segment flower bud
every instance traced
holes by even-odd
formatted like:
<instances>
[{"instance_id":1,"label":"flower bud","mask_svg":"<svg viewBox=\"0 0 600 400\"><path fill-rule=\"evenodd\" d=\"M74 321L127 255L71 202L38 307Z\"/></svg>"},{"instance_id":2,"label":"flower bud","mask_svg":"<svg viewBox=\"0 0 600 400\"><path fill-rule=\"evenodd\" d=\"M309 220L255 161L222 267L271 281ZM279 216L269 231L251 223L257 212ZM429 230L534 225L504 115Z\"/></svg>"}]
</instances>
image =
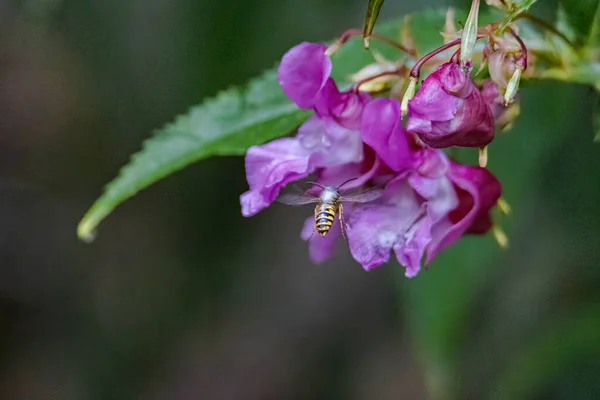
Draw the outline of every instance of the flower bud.
<instances>
[{"instance_id":1,"label":"flower bud","mask_svg":"<svg viewBox=\"0 0 600 400\"><path fill-rule=\"evenodd\" d=\"M417 78L411 77L409 80L409 84L406 90L402 99L401 106L401 116L404 117L408 112L408 102L414 97L416 90L416 86L418 81Z\"/></svg>"},{"instance_id":2,"label":"flower bud","mask_svg":"<svg viewBox=\"0 0 600 400\"><path fill-rule=\"evenodd\" d=\"M453 8L449 7L446 13L444 29L441 34L444 39L445 44L449 43L459 38L460 36L457 29L454 21L455 19L455 12Z\"/></svg>"},{"instance_id":3,"label":"flower bud","mask_svg":"<svg viewBox=\"0 0 600 400\"><path fill-rule=\"evenodd\" d=\"M494 121L491 110L479 90L473 82L469 72L456 63L449 62L440 66L430 74L424 82L420 90L408 104L409 118L407 125L407 130L416 133L423 142L434 148L444 148L453 146L470 147L483 147L490 143L494 136Z\"/></svg>"},{"instance_id":4,"label":"flower bud","mask_svg":"<svg viewBox=\"0 0 600 400\"><path fill-rule=\"evenodd\" d=\"M478 14L480 2L479 0L473 0L469 14L461 35L461 47L460 51L461 63L464 65L470 64L472 57L474 47L477 40L478 20Z\"/></svg>"},{"instance_id":5,"label":"flower bud","mask_svg":"<svg viewBox=\"0 0 600 400\"><path fill-rule=\"evenodd\" d=\"M504 96L505 106L513 102L518 90L521 76L523 69L524 68L518 65L517 66L512 77L508 83Z\"/></svg>"},{"instance_id":6,"label":"flower bud","mask_svg":"<svg viewBox=\"0 0 600 400\"><path fill-rule=\"evenodd\" d=\"M514 74L515 68L515 59L512 55L499 51L495 51L488 55L487 55L489 75L492 80L499 88L504 89L507 87L509 81Z\"/></svg>"}]
</instances>

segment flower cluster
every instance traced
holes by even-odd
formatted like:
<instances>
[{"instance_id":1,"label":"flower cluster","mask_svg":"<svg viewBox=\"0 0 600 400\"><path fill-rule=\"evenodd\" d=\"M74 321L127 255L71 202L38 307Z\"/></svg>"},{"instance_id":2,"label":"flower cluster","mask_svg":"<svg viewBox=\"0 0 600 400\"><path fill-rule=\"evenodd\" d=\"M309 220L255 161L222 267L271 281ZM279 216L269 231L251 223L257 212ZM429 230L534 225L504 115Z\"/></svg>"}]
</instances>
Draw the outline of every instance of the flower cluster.
<instances>
[{"instance_id":1,"label":"flower cluster","mask_svg":"<svg viewBox=\"0 0 600 400\"><path fill-rule=\"evenodd\" d=\"M241 196L242 215L254 215L271 204L287 184L315 174L317 183L324 186L336 186L349 179L356 178L347 185L347 190L373 182L383 188L382 196L369 203L343 205L347 237L352 256L367 270L387 262L393 250L399 263L405 267L407 277L413 277L420 271L423 258L427 264L441 251L467 233L483 234L492 228L490 212L501 196L501 185L491 172L479 166L462 165L451 160L440 148L456 145L478 147L487 145L494 136L494 120L503 110L496 110L496 97L476 87L466 70L452 62L441 65L426 79L421 89L409 103L409 118L405 128L402 121L401 103L396 99L383 97L373 98L355 87L347 91L340 91L331 76L332 64L324 45L304 42L294 47L283 56L278 72L278 79L285 94L301 108L314 110L315 114L300 127L295 137L278 139L261 146L253 146L248 150L245 161L249 190ZM315 218L309 217L302 230L302 238L309 241L310 258L318 264L332 255L333 246L342 231L336 223L326 237L312 237Z\"/></svg>"}]
</instances>

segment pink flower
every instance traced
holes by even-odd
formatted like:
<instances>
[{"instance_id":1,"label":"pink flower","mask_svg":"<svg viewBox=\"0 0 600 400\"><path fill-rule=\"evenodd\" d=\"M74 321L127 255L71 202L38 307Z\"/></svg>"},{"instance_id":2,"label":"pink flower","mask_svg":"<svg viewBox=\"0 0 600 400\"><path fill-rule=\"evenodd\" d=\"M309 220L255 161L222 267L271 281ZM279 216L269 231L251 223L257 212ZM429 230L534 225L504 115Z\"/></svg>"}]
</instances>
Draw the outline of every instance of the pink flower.
<instances>
[{"instance_id":1,"label":"pink flower","mask_svg":"<svg viewBox=\"0 0 600 400\"><path fill-rule=\"evenodd\" d=\"M449 62L440 66L429 75L413 99L409 101L408 106L409 119L407 126L407 131L416 133L424 143L434 148L444 148L452 146L471 147L484 147L492 141L494 136L494 122L492 113L478 89L473 82L468 71L456 63Z\"/></svg>"}]
</instances>

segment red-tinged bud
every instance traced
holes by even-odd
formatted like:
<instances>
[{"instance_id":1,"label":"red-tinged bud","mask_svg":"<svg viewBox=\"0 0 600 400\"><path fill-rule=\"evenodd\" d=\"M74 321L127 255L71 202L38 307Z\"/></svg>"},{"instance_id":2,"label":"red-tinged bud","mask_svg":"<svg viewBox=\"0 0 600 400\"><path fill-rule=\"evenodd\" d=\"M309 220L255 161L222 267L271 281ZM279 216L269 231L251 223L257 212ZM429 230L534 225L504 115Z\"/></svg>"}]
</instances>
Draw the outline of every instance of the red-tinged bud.
<instances>
[{"instance_id":1,"label":"red-tinged bud","mask_svg":"<svg viewBox=\"0 0 600 400\"><path fill-rule=\"evenodd\" d=\"M422 87L408 104L409 118L407 126L408 131L416 133L423 142L434 148L444 148L453 146L470 147L484 147L492 141L494 136L494 120L491 111L479 90L475 85L468 71L456 63L450 62L442 65L432 72L424 82Z\"/></svg>"}]
</instances>

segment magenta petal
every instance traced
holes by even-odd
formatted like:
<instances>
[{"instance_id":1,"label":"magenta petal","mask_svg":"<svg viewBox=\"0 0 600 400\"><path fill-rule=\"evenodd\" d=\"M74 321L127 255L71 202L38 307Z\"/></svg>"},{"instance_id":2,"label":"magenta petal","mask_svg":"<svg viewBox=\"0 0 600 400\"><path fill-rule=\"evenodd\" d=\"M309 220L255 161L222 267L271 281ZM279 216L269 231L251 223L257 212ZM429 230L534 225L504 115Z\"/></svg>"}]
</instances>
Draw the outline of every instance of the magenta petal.
<instances>
[{"instance_id":1,"label":"magenta petal","mask_svg":"<svg viewBox=\"0 0 600 400\"><path fill-rule=\"evenodd\" d=\"M260 146L253 146L247 152L245 161L247 178L250 190L240 196L243 216L249 216L254 215L267 206L276 198L280 189L288 183L306 177L315 170L310 161L310 154L296 139L288 138L282 138Z\"/></svg>"},{"instance_id":2,"label":"magenta petal","mask_svg":"<svg viewBox=\"0 0 600 400\"><path fill-rule=\"evenodd\" d=\"M400 264L406 267L405 276L409 278L415 277L421 269L421 261L425 252L426 247L431 240L431 221L426 216L422 216L419 221L416 222L407 233L407 240L404 244L404 246L398 246L394 249L396 254L397 259Z\"/></svg>"},{"instance_id":3,"label":"magenta petal","mask_svg":"<svg viewBox=\"0 0 600 400\"><path fill-rule=\"evenodd\" d=\"M448 175L450 179L460 192L458 205L451 213L432 228L432 242L427 251L427 264L431 261L439 252L460 238L477 224L477 233L485 233L480 227L484 222L488 230L491 226L491 221L489 215L490 209L495 205L501 194L501 186L497 178L486 169L477 167L452 163Z\"/></svg>"},{"instance_id":4,"label":"magenta petal","mask_svg":"<svg viewBox=\"0 0 600 400\"><path fill-rule=\"evenodd\" d=\"M369 204L356 207L348 221L348 229L347 233L352 255L367 270L378 266L389 261L391 249L395 251L398 259L401 263L406 262L405 267L418 271L422 254L426 243L413 242L417 222L423 215L423 209L414 192L405 179L401 177L389 183L386 187L384 197L380 204ZM409 248L404 247L410 242Z\"/></svg>"},{"instance_id":5,"label":"magenta petal","mask_svg":"<svg viewBox=\"0 0 600 400\"><path fill-rule=\"evenodd\" d=\"M325 84L321 90L315 102L315 108L318 115L322 117L331 117L340 125L349 129L358 130L360 127L361 116L365 105L371 98L369 94L364 92L357 93L351 90L346 92L340 92L332 78L330 78Z\"/></svg>"},{"instance_id":6,"label":"magenta petal","mask_svg":"<svg viewBox=\"0 0 600 400\"><path fill-rule=\"evenodd\" d=\"M390 171L385 168L377 157L370 157L362 162L342 165L321 170L318 177L317 182L324 186L332 186L336 187L349 180L354 178L358 178L347 183L344 187L344 191L360 187L366 184L369 180L373 179L377 181L377 184L382 186L395 176L383 174Z\"/></svg>"},{"instance_id":7,"label":"magenta petal","mask_svg":"<svg viewBox=\"0 0 600 400\"><path fill-rule=\"evenodd\" d=\"M345 128L338 124L330 118L321 118L317 116L313 116L308 120L299 128L297 138L306 149L314 153L313 161L317 167L326 167L349 163L361 162L362 157L363 145L358 131L350 130Z\"/></svg>"},{"instance_id":8,"label":"magenta petal","mask_svg":"<svg viewBox=\"0 0 600 400\"><path fill-rule=\"evenodd\" d=\"M409 182L412 188L422 197L427 201L427 210L429 217L433 223L446 216L458 206L458 199L454 188L451 181L447 177L431 178L424 177L417 174L412 174L409 178Z\"/></svg>"},{"instance_id":9,"label":"magenta petal","mask_svg":"<svg viewBox=\"0 0 600 400\"><path fill-rule=\"evenodd\" d=\"M392 218L398 216L393 206L376 206L374 205L357 207L349 221L348 234L352 256L367 270L368 270L388 262L390 257L390 252L394 245L399 239L396 230L393 225Z\"/></svg>"},{"instance_id":10,"label":"magenta petal","mask_svg":"<svg viewBox=\"0 0 600 400\"><path fill-rule=\"evenodd\" d=\"M331 60L325 54L326 46L321 44L304 42L289 50L282 58L281 63L278 69L278 79L284 93L301 108L309 109L314 107L317 96L328 80L331 72L332 66Z\"/></svg>"},{"instance_id":11,"label":"magenta petal","mask_svg":"<svg viewBox=\"0 0 600 400\"><path fill-rule=\"evenodd\" d=\"M491 111L481 93L475 85L467 71L457 64L450 62L442 65L432 72L424 82L422 87L408 104L409 118L407 125L407 131L416 133L424 143L434 148L444 148L452 146L475 147L482 147L490 143L494 136L494 120Z\"/></svg>"},{"instance_id":12,"label":"magenta petal","mask_svg":"<svg viewBox=\"0 0 600 400\"><path fill-rule=\"evenodd\" d=\"M481 93L484 100L488 105L490 109L495 120L499 119L506 110L507 108L504 104L503 96L501 95L493 81L489 80L486 80L482 87Z\"/></svg>"},{"instance_id":13,"label":"magenta petal","mask_svg":"<svg viewBox=\"0 0 600 400\"><path fill-rule=\"evenodd\" d=\"M450 120L455 117L458 98L446 92L438 79L430 79L431 77L426 79L421 88L416 94L414 98L409 101L408 107L410 118L407 129L412 130L410 125L416 123L411 121L414 117L416 120L423 119L429 121L445 121Z\"/></svg>"},{"instance_id":14,"label":"magenta petal","mask_svg":"<svg viewBox=\"0 0 600 400\"><path fill-rule=\"evenodd\" d=\"M373 148L379 157L391 168L397 172L409 166L411 161L411 155L406 135L401 124L401 119L400 104L396 99L378 98L368 103L365 107L363 114L361 130L363 141L372 148Z\"/></svg>"}]
</instances>

